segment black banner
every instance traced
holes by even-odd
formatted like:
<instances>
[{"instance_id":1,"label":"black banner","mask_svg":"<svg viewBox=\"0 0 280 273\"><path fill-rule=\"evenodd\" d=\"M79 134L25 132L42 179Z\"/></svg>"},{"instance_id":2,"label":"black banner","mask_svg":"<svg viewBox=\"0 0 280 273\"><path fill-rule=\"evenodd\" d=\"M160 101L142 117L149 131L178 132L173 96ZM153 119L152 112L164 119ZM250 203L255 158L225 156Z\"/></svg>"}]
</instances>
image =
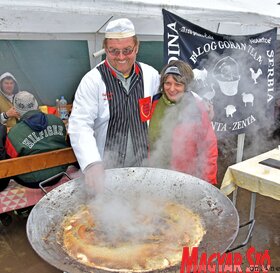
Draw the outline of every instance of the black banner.
<instances>
[{"instance_id":1,"label":"black banner","mask_svg":"<svg viewBox=\"0 0 280 273\"><path fill-rule=\"evenodd\" d=\"M164 29L164 63L168 63L172 60L177 59L183 60L190 64L194 71L195 77L193 91L197 92L201 97L212 102L214 107L215 115L212 121L212 124L218 137L227 133L238 134L264 127L272 122L274 109L274 99L276 90L274 76L275 54L277 27L265 32L252 35L241 35L243 36L218 34L207 30L196 25L174 14L163 9Z\"/></svg>"}]
</instances>

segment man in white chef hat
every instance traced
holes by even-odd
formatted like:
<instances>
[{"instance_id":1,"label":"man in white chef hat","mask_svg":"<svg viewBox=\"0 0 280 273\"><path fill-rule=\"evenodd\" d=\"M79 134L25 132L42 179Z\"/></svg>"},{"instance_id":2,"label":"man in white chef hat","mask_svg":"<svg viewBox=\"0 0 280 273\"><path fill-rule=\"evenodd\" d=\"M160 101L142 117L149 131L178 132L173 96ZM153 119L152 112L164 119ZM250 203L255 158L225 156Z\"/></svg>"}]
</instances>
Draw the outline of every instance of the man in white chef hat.
<instances>
[{"instance_id":1,"label":"man in white chef hat","mask_svg":"<svg viewBox=\"0 0 280 273\"><path fill-rule=\"evenodd\" d=\"M71 143L80 166L85 176L85 181L91 195L102 191L104 182L104 169L108 168L131 167L141 166L148 154L148 146L147 133L150 116L151 98L158 92L159 78L158 71L146 64L136 61L137 54L139 49L139 42L135 34L134 24L128 18L121 18L109 22L106 28L103 46L106 55L106 59L97 65L83 77L77 89L69 122L69 132Z\"/></svg>"}]
</instances>

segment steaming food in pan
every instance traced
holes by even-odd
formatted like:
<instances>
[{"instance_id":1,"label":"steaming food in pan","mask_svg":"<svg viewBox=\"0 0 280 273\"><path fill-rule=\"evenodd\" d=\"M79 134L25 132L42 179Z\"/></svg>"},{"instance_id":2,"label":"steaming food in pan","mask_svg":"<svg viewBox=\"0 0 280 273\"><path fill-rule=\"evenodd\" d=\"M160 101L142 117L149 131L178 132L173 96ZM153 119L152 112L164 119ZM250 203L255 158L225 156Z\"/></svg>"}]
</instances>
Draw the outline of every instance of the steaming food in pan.
<instances>
[{"instance_id":1,"label":"steaming food in pan","mask_svg":"<svg viewBox=\"0 0 280 273\"><path fill-rule=\"evenodd\" d=\"M162 227L160 216L164 218L164 210L173 203L182 209L184 213L190 210L198 219L197 235L202 228L202 234L198 236L198 240L204 235L199 244L199 253L224 253L234 241L238 233L239 221L237 210L230 200L215 187L204 181L186 174L168 170L138 167L140 168L123 168L106 170L106 175L109 176L104 194L108 196L103 204L90 205L95 197L90 200L85 198L84 183L83 177L72 180L58 187L50 192L37 203L32 210L27 221L27 235L30 243L39 256L52 265L62 271L74 273L91 272L99 273L120 272L148 273L175 271L180 269L183 240L179 246L175 245L175 240L165 235L161 241L151 240L150 243L155 245L158 260L148 260L151 256L143 259L151 261L142 266L142 268L149 268L151 263L159 260L160 253L164 258L158 264L150 270L124 270L109 268L110 263L105 261L99 263L99 268L91 265L99 262L93 259L96 252L87 253L83 249L87 249L86 240L80 240L75 237L79 227L69 221L75 219L74 215L88 209L93 216L92 220L96 229L101 225L107 243L103 249L111 250L119 243L119 252L122 245L129 247L142 245L146 243L145 239L156 230L148 224L155 222L154 227ZM175 250L172 257L179 253L180 258L176 265L163 267L162 263L168 263L168 251L159 252L164 243L174 246ZM138 216L137 211L152 220L136 225L137 221L132 216ZM194 222L186 220L180 223L179 227L185 225L184 232L192 231L188 225ZM123 206L118 206L118 202L109 203L114 198L121 200L128 199ZM68 242L65 235L70 231L68 245L64 246L64 242ZM141 255L136 254L139 260L134 264L141 263ZM159 203L159 199L165 201L166 207ZM89 201L88 208L84 206L85 200ZM125 241L125 237L136 240ZM125 261L123 263L116 268L124 267ZM172 236L179 234L175 230ZM136 237L134 230L137 226ZM185 219L192 219L187 215ZM138 234L139 226L142 230ZM110 242L115 245L110 247ZM150 205L151 201L156 205ZM106 220L101 216L107 216ZM135 268L141 268L138 264ZM124 228L125 232L121 232Z\"/></svg>"},{"instance_id":2,"label":"steaming food in pan","mask_svg":"<svg viewBox=\"0 0 280 273\"><path fill-rule=\"evenodd\" d=\"M61 226L61 231L58 235L58 239L63 246L65 252L75 260L88 266L108 270L121 271L125 270L142 271L165 268L171 266L179 264L181 260L183 246L191 247L198 246L206 232L199 216L181 204L170 201L166 203L154 202L158 205L155 211L149 203L149 209L142 208L139 204L130 208L134 220L123 221L118 215L119 221L115 223L113 217L111 223L106 223L99 216L98 206L81 206L77 212L65 218Z\"/></svg>"}]
</instances>

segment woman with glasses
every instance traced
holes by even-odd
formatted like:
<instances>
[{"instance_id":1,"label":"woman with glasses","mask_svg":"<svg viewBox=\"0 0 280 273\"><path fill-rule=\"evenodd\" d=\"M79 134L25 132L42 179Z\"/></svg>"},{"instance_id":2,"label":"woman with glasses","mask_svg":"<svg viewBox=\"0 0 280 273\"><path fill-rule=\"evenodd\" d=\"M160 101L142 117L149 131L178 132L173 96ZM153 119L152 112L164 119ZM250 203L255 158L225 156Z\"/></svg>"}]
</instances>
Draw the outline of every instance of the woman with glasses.
<instances>
[{"instance_id":1,"label":"woman with glasses","mask_svg":"<svg viewBox=\"0 0 280 273\"><path fill-rule=\"evenodd\" d=\"M103 45L107 58L99 64L84 76L80 83L76 92L71 115L69 119L69 133L72 146L81 168L85 175L85 180L92 190L97 192L102 190L103 182L104 168L109 168L141 166L148 153L147 130L150 113L151 99L158 89L159 79L158 72L151 66L136 61L139 45L132 22L125 18L110 21L106 28Z\"/></svg>"}]
</instances>

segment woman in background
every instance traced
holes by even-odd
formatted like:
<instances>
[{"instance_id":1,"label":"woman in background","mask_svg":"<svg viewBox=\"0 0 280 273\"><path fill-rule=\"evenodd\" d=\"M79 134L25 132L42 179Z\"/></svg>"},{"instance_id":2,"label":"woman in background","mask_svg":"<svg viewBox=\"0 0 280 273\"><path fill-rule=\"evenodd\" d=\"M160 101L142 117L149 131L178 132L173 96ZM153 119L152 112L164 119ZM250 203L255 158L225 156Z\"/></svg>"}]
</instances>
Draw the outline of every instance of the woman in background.
<instances>
[{"instance_id":1,"label":"woman in background","mask_svg":"<svg viewBox=\"0 0 280 273\"><path fill-rule=\"evenodd\" d=\"M189 89L193 79L193 72L191 67L182 61L178 60L172 62L165 66L161 73L160 87L161 95L159 99L159 95L153 103L154 108L149 128L150 161L149 166L176 170L193 175L213 184L217 183L216 177L217 173L217 159L218 155L217 140L211 124L208 112L202 100Z\"/></svg>"},{"instance_id":2,"label":"woman in background","mask_svg":"<svg viewBox=\"0 0 280 273\"><path fill-rule=\"evenodd\" d=\"M10 73L6 72L0 76L0 123L4 124L8 127L11 127L15 125L19 117L19 113L17 112L13 106L13 98L15 94L19 92L19 89L18 84L15 77Z\"/></svg>"}]
</instances>

